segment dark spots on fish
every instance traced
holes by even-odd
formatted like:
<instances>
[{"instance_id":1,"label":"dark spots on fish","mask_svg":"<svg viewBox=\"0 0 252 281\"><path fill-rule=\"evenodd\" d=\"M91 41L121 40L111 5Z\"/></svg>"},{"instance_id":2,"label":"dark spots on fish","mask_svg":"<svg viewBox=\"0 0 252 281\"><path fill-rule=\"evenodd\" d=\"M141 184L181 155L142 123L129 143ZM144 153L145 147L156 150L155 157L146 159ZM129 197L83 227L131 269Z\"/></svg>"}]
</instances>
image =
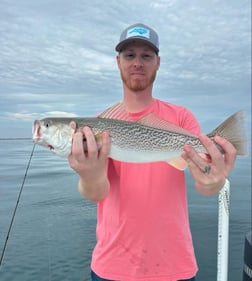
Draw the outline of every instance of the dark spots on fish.
<instances>
[{"instance_id":1,"label":"dark spots on fish","mask_svg":"<svg viewBox=\"0 0 252 281\"><path fill-rule=\"evenodd\" d=\"M48 147L50 150L54 150L54 147L52 145L48 145Z\"/></svg>"}]
</instances>

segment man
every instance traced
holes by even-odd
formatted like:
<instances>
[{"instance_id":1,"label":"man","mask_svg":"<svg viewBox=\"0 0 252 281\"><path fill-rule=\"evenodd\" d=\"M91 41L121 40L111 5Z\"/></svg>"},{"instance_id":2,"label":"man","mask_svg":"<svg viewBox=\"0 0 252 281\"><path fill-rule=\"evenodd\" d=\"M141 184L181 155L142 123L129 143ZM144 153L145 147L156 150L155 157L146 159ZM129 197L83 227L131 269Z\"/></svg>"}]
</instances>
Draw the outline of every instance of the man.
<instances>
[{"instance_id":1,"label":"man","mask_svg":"<svg viewBox=\"0 0 252 281\"><path fill-rule=\"evenodd\" d=\"M164 162L146 163L128 163L116 161L109 158L110 146L109 132L103 132L102 147L98 149L92 130L86 126L81 132L76 132L73 139L72 152L69 158L70 165L79 175L79 190L82 195L91 200L98 203L97 238L97 243L93 253L91 266L92 270L92 280L147 281L163 281L194 280L197 270L189 225L185 185L185 179L183 171L178 170ZM229 172L233 167L236 156L236 150L229 142L220 137L215 137L215 142L223 148L226 154L222 155L213 142L200 132L199 125L192 113L183 107L155 99L152 94L153 84L155 77L160 65L158 34L151 28L142 24L134 24L123 31L116 49L117 53L117 64L121 75L123 86L123 94L122 105L127 114L128 119L135 121L150 113L169 121L198 135L208 153L205 157L197 153L190 145L185 145L182 157L187 164L194 180L197 190L204 195L211 195L217 193L224 185ZM87 152L83 151L83 136L87 141Z\"/></svg>"}]
</instances>

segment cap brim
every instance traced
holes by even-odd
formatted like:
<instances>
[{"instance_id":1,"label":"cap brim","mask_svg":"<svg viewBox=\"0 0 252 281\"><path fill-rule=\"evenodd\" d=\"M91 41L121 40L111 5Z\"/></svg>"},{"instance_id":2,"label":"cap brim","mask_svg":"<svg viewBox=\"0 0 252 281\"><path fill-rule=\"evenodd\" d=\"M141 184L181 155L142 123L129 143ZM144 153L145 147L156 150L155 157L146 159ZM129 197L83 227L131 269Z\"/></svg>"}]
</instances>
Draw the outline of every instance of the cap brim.
<instances>
[{"instance_id":1,"label":"cap brim","mask_svg":"<svg viewBox=\"0 0 252 281\"><path fill-rule=\"evenodd\" d=\"M129 44L135 41L141 41L148 45L149 46L157 53L159 52L159 49L153 44L149 41L145 39L141 38L143 37L137 38L139 37L135 37L133 38L129 38L122 41L116 45L115 49L117 52L121 52L123 49L124 48Z\"/></svg>"}]
</instances>

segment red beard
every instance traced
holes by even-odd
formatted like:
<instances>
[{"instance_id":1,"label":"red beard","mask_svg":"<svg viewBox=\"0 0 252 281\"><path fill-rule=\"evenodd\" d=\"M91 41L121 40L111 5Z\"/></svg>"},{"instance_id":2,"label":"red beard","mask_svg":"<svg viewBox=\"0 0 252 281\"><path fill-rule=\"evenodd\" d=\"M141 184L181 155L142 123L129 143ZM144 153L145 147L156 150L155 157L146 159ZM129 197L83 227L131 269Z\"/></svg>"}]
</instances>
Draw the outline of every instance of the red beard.
<instances>
[{"instance_id":1,"label":"red beard","mask_svg":"<svg viewBox=\"0 0 252 281\"><path fill-rule=\"evenodd\" d=\"M140 79L136 78L136 79L129 78L125 76L121 71L121 78L123 82L130 90L138 92L138 91L142 91L146 89L148 87L154 82L156 75L156 71L149 77L151 78Z\"/></svg>"}]
</instances>

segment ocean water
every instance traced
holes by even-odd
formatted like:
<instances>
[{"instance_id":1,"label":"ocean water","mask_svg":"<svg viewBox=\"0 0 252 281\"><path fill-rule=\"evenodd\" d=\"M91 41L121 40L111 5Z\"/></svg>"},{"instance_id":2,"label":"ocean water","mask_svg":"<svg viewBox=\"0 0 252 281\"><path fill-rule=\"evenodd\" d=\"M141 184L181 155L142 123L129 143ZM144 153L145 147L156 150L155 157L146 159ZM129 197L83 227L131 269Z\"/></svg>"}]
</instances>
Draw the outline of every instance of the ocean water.
<instances>
[{"instance_id":1,"label":"ocean water","mask_svg":"<svg viewBox=\"0 0 252 281\"><path fill-rule=\"evenodd\" d=\"M32 156L29 169L26 174L27 167L33 148L33 143L29 140L0 140L0 254L2 255L9 228L20 190L23 184L23 188L0 268L0 281L89 281L89 267L91 255L95 242L96 206L79 195L77 188L78 177L68 165L67 160L58 157L43 148L36 146ZM229 177L231 184L230 211L229 271L229 281L237 281L242 280L243 255L245 234L251 230L251 158L238 158L235 168ZM211 281L216 280L217 246L217 212L218 196L203 197L196 192L189 174L187 173L190 221L199 270L197 277L198 281Z\"/></svg>"}]
</instances>

